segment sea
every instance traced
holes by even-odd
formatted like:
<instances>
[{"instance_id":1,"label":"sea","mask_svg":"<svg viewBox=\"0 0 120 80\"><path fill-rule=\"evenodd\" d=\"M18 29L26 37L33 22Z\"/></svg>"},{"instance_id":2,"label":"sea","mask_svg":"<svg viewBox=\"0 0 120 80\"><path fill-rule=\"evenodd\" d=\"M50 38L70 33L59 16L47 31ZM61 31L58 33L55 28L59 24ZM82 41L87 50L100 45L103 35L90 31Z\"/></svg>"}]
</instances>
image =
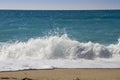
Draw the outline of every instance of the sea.
<instances>
[{"instance_id":1,"label":"sea","mask_svg":"<svg viewBox=\"0 0 120 80\"><path fill-rule=\"evenodd\" d=\"M47 69L68 68L120 68L120 10L0 10L0 71L14 71L18 70L35 69Z\"/></svg>"}]
</instances>

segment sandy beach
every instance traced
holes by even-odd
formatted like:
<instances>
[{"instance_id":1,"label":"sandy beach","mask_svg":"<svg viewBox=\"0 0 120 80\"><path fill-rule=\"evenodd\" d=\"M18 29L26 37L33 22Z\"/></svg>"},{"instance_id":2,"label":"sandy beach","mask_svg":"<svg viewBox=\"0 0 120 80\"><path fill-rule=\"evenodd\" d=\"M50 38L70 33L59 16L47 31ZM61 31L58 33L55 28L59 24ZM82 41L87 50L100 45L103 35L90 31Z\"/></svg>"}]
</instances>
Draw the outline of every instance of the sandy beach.
<instances>
[{"instance_id":1,"label":"sandy beach","mask_svg":"<svg viewBox=\"0 0 120 80\"><path fill-rule=\"evenodd\" d=\"M0 80L120 80L120 69L56 69L52 70L25 70L21 71L7 72L0 72Z\"/></svg>"}]
</instances>

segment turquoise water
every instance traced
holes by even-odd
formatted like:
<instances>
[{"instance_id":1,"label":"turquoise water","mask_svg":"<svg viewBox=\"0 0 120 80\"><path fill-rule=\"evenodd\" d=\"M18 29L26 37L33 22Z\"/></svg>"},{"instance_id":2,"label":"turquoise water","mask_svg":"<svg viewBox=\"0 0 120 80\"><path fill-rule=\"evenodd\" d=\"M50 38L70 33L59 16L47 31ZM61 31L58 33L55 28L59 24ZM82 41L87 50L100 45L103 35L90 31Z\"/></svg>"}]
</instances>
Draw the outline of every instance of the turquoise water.
<instances>
[{"instance_id":1,"label":"turquoise water","mask_svg":"<svg viewBox=\"0 0 120 80\"><path fill-rule=\"evenodd\" d=\"M47 36L52 35L59 35L66 34L70 37L69 38L82 42L87 42L89 41L97 43L106 44L116 43L118 39L120 36L120 10L101 10L81 11L40 11L35 11L27 10L29 11L21 10L13 10L15 11L9 10L0 10L0 42L6 42L13 41L11 42L18 41L26 41L30 39L31 38L35 38Z\"/></svg>"},{"instance_id":2,"label":"turquoise water","mask_svg":"<svg viewBox=\"0 0 120 80\"><path fill-rule=\"evenodd\" d=\"M12 71L28 69L39 69L72 68L120 68L120 14L120 10L105 10L77 11L45 11L17 10L0 10L0 71Z\"/></svg>"}]
</instances>

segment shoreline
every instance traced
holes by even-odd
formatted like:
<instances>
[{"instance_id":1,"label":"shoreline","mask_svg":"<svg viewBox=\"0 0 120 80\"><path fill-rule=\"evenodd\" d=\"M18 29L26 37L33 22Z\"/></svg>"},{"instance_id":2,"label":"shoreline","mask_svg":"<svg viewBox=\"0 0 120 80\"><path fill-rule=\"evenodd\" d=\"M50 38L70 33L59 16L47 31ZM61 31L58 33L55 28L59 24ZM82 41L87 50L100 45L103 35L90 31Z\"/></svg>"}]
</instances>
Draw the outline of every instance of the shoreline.
<instances>
[{"instance_id":1,"label":"shoreline","mask_svg":"<svg viewBox=\"0 0 120 80\"><path fill-rule=\"evenodd\" d=\"M78 69L50 69L44 70L46 69L40 70L41 69L37 70L32 69L28 70L12 71L8 71L0 72L0 80L24 80L22 79L27 78L26 80L30 79L33 80L77 80L78 77L79 79L80 80L120 80L120 68L80 68Z\"/></svg>"},{"instance_id":2,"label":"shoreline","mask_svg":"<svg viewBox=\"0 0 120 80\"><path fill-rule=\"evenodd\" d=\"M26 69L20 70L8 71L0 71L0 73L5 72L15 72L28 71L32 71L45 70L67 70L72 69L77 70L75 69L82 70L120 70L120 68L49 68L51 69L47 68L49 69L45 68L47 69Z\"/></svg>"}]
</instances>

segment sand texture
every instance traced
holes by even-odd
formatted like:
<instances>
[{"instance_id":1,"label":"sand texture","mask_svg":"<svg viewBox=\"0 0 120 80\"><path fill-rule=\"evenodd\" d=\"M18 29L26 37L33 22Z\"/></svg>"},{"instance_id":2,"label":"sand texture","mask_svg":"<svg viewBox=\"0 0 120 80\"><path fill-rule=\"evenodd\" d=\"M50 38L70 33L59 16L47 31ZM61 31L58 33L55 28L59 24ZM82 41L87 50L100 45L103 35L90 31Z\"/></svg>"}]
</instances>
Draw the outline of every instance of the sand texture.
<instances>
[{"instance_id":1,"label":"sand texture","mask_svg":"<svg viewBox=\"0 0 120 80\"><path fill-rule=\"evenodd\" d=\"M22 71L8 72L0 72L0 80L120 80L120 69L56 69L52 70L26 70Z\"/></svg>"}]
</instances>

